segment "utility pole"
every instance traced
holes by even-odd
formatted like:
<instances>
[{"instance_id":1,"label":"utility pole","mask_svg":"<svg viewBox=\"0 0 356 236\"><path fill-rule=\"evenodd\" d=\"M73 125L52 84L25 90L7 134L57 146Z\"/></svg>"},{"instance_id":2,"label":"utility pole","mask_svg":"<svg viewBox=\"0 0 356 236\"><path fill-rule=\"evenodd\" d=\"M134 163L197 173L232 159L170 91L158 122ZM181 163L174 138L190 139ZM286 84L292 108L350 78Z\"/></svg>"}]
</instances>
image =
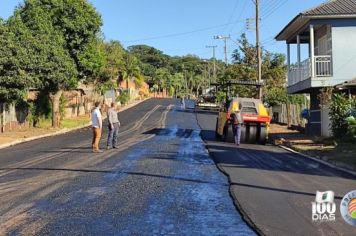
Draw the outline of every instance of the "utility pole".
<instances>
[{"instance_id":1,"label":"utility pole","mask_svg":"<svg viewBox=\"0 0 356 236\"><path fill-rule=\"evenodd\" d=\"M257 57L258 66L257 68L258 82L261 83L262 81L262 69L261 52L260 41L259 28L260 24L259 13L260 0L255 0L256 12L256 39ZM259 89L259 97L261 100L262 96L262 86L260 86Z\"/></svg>"},{"instance_id":2,"label":"utility pole","mask_svg":"<svg viewBox=\"0 0 356 236\"><path fill-rule=\"evenodd\" d=\"M217 45L209 45L205 47L208 48L212 48L213 50L213 78L216 79L216 51Z\"/></svg>"},{"instance_id":3,"label":"utility pole","mask_svg":"<svg viewBox=\"0 0 356 236\"><path fill-rule=\"evenodd\" d=\"M224 49L225 59L225 63L226 67L228 65L227 56L227 40L231 38L229 34L229 36L224 36L220 35L218 36L214 36L214 39L220 39L224 40Z\"/></svg>"}]
</instances>

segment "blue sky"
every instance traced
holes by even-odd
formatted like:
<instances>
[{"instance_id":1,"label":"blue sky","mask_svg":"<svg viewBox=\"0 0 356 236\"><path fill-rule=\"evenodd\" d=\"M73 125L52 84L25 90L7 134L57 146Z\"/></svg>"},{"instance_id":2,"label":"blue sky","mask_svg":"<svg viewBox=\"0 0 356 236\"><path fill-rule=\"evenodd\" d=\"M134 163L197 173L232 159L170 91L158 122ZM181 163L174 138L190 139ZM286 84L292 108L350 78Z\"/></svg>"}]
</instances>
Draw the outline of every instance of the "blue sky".
<instances>
[{"instance_id":1,"label":"blue sky","mask_svg":"<svg viewBox=\"0 0 356 236\"><path fill-rule=\"evenodd\" d=\"M246 29L246 19L254 17L255 11L253 0L145 0L90 0L102 16L104 22L103 31L107 40L119 40L125 47L135 44L147 44L155 47L170 55L176 55L195 54L202 58L209 58L213 55L211 49L207 49L205 45L218 45L216 58L223 59L223 41L213 39L213 35L230 35L235 40L242 32L246 32L251 42L255 42L255 31ZM261 42L265 48L273 52L286 53L286 47L284 42L275 42L273 38L288 22L300 12L324 2L326 0L261 0ZM24 0L0 0L0 16L5 19L11 15L15 6ZM236 48L236 44L230 41L228 45L229 54Z\"/></svg>"}]
</instances>

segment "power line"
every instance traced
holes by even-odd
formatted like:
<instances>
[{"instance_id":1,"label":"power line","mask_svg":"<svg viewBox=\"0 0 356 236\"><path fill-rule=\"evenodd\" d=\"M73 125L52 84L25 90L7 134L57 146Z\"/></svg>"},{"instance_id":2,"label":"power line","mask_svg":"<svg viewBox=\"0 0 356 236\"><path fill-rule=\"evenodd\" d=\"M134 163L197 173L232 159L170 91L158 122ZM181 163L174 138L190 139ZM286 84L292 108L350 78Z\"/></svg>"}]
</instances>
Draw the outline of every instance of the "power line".
<instances>
[{"instance_id":1,"label":"power line","mask_svg":"<svg viewBox=\"0 0 356 236\"><path fill-rule=\"evenodd\" d=\"M233 8L232 12L229 18L228 23L230 23L231 22L233 17L238 5L239 1L240 0L235 0L235 4ZM227 27L228 26L225 26L223 31L226 31Z\"/></svg>"},{"instance_id":2,"label":"power line","mask_svg":"<svg viewBox=\"0 0 356 236\"><path fill-rule=\"evenodd\" d=\"M288 2L288 0L283 0L285 1L280 2L276 7L272 9L268 12L266 12L264 16L262 18L266 19L267 18L280 8Z\"/></svg>"},{"instance_id":3,"label":"power line","mask_svg":"<svg viewBox=\"0 0 356 236\"><path fill-rule=\"evenodd\" d=\"M123 43L133 43L143 41L149 41L164 38L168 38L181 36L195 33L209 30L223 27L227 25L235 24L239 21L234 21L236 22L227 23L213 26L204 28L202 28L190 31L183 32L171 34L150 37L138 39L123 41Z\"/></svg>"},{"instance_id":4,"label":"power line","mask_svg":"<svg viewBox=\"0 0 356 236\"><path fill-rule=\"evenodd\" d=\"M237 19L237 21L241 21L241 19L243 15L243 13L244 13L247 6L247 0L244 0L244 4L241 9L240 13ZM232 25L229 31L231 34L231 32L234 28L236 24L236 23ZM243 25L241 28L243 29Z\"/></svg>"},{"instance_id":5,"label":"power line","mask_svg":"<svg viewBox=\"0 0 356 236\"><path fill-rule=\"evenodd\" d=\"M271 0L269 4L262 8L261 15L263 15L267 12L274 8L279 4L279 0Z\"/></svg>"}]
</instances>

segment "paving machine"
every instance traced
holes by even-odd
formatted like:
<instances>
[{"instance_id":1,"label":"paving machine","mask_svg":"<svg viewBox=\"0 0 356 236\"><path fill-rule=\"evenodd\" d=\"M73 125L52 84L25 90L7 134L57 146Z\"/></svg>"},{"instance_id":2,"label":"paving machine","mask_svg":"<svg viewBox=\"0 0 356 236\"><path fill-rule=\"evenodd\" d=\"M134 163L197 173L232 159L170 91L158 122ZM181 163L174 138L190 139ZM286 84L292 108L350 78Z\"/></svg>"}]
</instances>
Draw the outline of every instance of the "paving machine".
<instances>
[{"instance_id":1,"label":"paving machine","mask_svg":"<svg viewBox=\"0 0 356 236\"><path fill-rule=\"evenodd\" d=\"M243 124L241 128L241 143L253 143L266 144L268 138L268 134L271 118L268 113L261 100L257 99L249 98L234 98L226 103L225 106L220 109L219 114L217 118L216 125L216 136L228 142L233 142L234 140L233 122L231 116L232 113L238 109L240 110L243 121Z\"/></svg>"},{"instance_id":2,"label":"paving machine","mask_svg":"<svg viewBox=\"0 0 356 236\"><path fill-rule=\"evenodd\" d=\"M206 96L202 96L197 99L195 107L196 110L200 109L204 110L208 110L217 111L219 110L219 105L216 101L216 97L211 95L204 95Z\"/></svg>"},{"instance_id":3,"label":"paving machine","mask_svg":"<svg viewBox=\"0 0 356 236\"><path fill-rule=\"evenodd\" d=\"M244 98L236 97L225 102L225 104L220 108L218 116L216 122L216 137L228 142L233 142L234 140L233 122L231 114L237 110L240 110L243 121L243 124L241 128L241 143L253 143L266 144L268 137L268 133L270 125L271 118L268 113L263 103L260 99L248 98Z\"/></svg>"}]
</instances>

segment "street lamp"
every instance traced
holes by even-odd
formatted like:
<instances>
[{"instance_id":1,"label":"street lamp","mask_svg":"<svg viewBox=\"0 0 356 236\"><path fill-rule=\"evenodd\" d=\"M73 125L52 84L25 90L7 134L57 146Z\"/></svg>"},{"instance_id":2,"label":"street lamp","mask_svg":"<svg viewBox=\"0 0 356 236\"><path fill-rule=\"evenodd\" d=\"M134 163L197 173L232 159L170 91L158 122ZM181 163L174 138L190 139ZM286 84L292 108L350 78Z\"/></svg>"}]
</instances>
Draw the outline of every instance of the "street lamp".
<instances>
[{"instance_id":1,"label":"street lamp","mask_svg":"<svg viewBox=\"0 0 356 236\"><path fill-rule=\"evenodd\" d=\"M231 38L230 34L229 36L225 36L219 35L218 36L214 36L214 39L224 40L224 45L226 46L224 46L225 62L226 66L228 64L227 61L227 40L230 39L231 39Z\"/></svg>"}]
</instances>

